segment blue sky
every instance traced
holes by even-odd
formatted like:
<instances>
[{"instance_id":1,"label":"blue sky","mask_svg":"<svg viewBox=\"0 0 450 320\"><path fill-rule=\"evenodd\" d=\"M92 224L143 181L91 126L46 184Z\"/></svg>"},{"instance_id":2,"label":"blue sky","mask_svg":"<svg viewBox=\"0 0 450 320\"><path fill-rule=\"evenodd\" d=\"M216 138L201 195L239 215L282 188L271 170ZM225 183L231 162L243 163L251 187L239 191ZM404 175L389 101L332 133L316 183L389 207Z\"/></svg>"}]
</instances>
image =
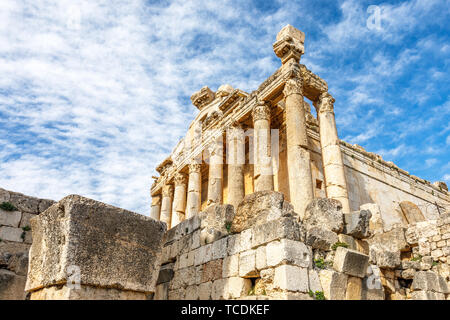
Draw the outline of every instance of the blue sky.
<instances>
[{"instance_id":1,"label":"blue sky","mask_svg":"<svg viewBox=\"0 0 450 320\"><path fill-rule=\"evenodd\" d=\"M144 214L149 214L149 191L156 164L166 157L186 131L197 110L190 102L190 95L206 84L215 91L222 83L251 92L281 65L273 52L272 45L279 30L288 23L306 32L304 64L328 82L329 90L336 99L335 107L339 136L347 142L358 144L415 175L431 181L450 181L450 26L450 4L446 0L400 1L202 1L89 1L1 0L0 5L0 187L56 200L68 194L80 194ZM372 5L378 6L381 21L377 28L370 27L373 15Z\"/></svg>"}]
</instances>

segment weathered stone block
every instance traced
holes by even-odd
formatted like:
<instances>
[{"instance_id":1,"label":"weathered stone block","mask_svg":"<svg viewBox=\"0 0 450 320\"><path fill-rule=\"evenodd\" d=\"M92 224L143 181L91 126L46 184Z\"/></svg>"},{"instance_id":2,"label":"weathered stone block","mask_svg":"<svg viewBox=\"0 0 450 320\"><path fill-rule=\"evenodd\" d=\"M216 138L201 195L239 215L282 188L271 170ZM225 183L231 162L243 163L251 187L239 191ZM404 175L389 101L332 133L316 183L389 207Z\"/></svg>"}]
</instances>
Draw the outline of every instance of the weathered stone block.
<instances>
[{"instance_id":1,"label":"weathered stone block","mask_svg":"<svg viewBox=\"0 0 450 320\"><path fill-rule=\"evenodd\" d=\"M349 276L347 281L346 296L345 300L361 300L362 294L362 279L357 277Z\"/></svg>"},{"instance_id":2,"label":"weathered stone block","mask_svg":"<svg viewBox=\"0 0 450 320\"><path fill-rule=\"evenodd\" d=\"M26 280L25 276L16 275L14 272L4 269L0 269L0 300L25 300L26 294L24 290Z\"/></svg>"},{"instance_id":3,"label":"weathered stone block","mask_svg":"<svg viewBox=\"0 0 450 320\"><path fill-rule=\"evenodd\" d=\"M258 273L256 267L256 250L248 250L250 251L241 252L239 256L239 276L245 278L251 278L257 276Z\"/></svg>"},{"instance_id":4,"label":"weathered stone block","mask_svg":"<svg viewBox=\"0 0 450 320\"><path fill-rule=\"evenodd\" d=\"M274 287L283 290L303 292L309 292L309 287L308 270L309 269L290 265L282 265L275 268L275 273L273 283L274 283Z\"/></svg>"},{"instance_id":5,"label":"weathered stone block","mask_svg":"<svg viewBox=\"0 0 450 320\"><path fill-rule=\"evenodd\" d=\"M212 245L212 258L213 260L218 259L224 259L227 254L227 247L228 239L226 238L222 238L222 239L215 241Z\"/></svg>"},{"instance_id":6,"label":"weathered stone block","mask_svg":"<svg viewBox=\"0 0 450 320\"><path fill-rule=\"evenodd\" d=\"M294 265L301 267L307 267L311 266L312 260L312 255L311 251L304 243L287 239L281 239L280 241L276 241L269 243L266 247L266 257L268 266L275 266L286 263Z\"/></svg>"},{"instance_id":7,"label":"weathered stone block","mask_svg":"<svg viewBox=\"0 0 450 320\"><path fill-rule=\"evenodd\" d=\"M15 227L15 228L19 227L20 222L22 217L22 213L19 211L7 211L0 209L0 226L4 226Z\"/></svg>"},{"instance_id":8,"label":"weathered stone block","mask_svg":"<svg viewBox=\"0 0 450 320\"><path fill-rule=\"evenodd\" d=\"M17 228L11 227L4 226L0 227L0 239L8 241L19 242L23 242L24 240L22 237L23 230L21 228Z\"/></svg>"},{"instance_id":9,"label":"weathered stone block","mask_svg":"<svg viewBox=\"0 0 450 320\"><path fill-rule=\"evenodd\" d=\"M369 254L371 263L378 265L380 268L393 269L398 268L401 264L401 258L400 251L396 251L394 252L385 250L377 245L370 246Z\"/></svg>"},{"instance_id":10,"label":"weathered stone block","mask_svg":"<svg viewBox=\"0 0 450 320\"><path fill-rule=\"evenodd\" d=\"M244 251L250 250L252 247L252 238L253 234L252 229L247 229L243 231L241 231L239 239L240 239L240 243L239 248L241 252Z\"/></svg>"},{"instance_id":11,"label":"weathered stone block","mask_svg":"<svg viewBox=\"0 0 450 320\"><path fill-rule=\"evenodd\" d=\"M222 204L215 204L207 207L203 212L199 213L200 223L200 229L211 229L217 232L215 240L221 237L225 236L229 234L229 226L233 221L235 215L233 206L228 204L220 205Z\"/></svg>"},{"instance_id":12,"label":"weathered stone block","mask_svg":"<svg viewBox=\"0 0 450 320\"><path fill-rule=\"evenodd\" d=\"M196 249L195 251L194 264L195 266L209 262L212 258L212 244L207 244Z\"/></svg>"},{"instance_id":13,"label":"weathered stone block","mask_svg":"<svg viewBox=\"0 0 450 320\"><path fill-rule=\"evenodd\" d=\"M334 262L333 266L336 271L345 273L351 276L362 278L366 275L367 267L368 267L369 257L359 252L342 247L338 247L335 255Z\"/></svg>"},{"instance_id":14,"label":"weathered stone block","mask_svg":"<svg viewBox=\"0 0 450 320\"><path fill-rule=\"evenodd\" d=\"M331 270L321 270L319 273L320 282L323 289L324 294L327 300L345 300L346 294L347 281L348 277L346 274L341 273Z\"/></svg>"},{"instance_id":15,"label":"weathered stone block","mask_svg":"<svg viewBox=\"0 0 450 320\"><path fill-rule=\"evenodd\" d=\"M380 207L375 203L368 203L360 206L360 210L366 210L370 211L371 215L369 222L369 229L372 234L377 234L382 233L384 232L383 227L383 220L382 222Z\"/></svg>"},{"instance_id":16,"label":"weathered stone block","mask_svg":"<svg viewBox=\"0 0 450 320\"><path fill-rule=\"evenodd\" d=\"M437 274L431 271L419 271L417 272L416 272L412 283L411 288L414 291L421 290L426 291L441 292L441 286L440 288L439 278Z\"/></svg>"},{"instance_id":17,"label":"weathered stone block","mask_svg":"<svg viewBox=\"0 0 450 320\"><path fill-rule=\"evenodd\" d=\"M80 283L85 286L116 288L145 293L154 292L159 269L163 234L166 230L165 224L144 216L76 195L71 195L63 199L35 218L31 219L34 241L30 250L30 262L26 290L32 291L59 283L65 283L68 278L68 268L74 266L80 270Z\"/></svg>"},{"instance_id":18,"label":"weathered stone block","mask_svg":"<svg viewBox=\"0 0 450 320\"><path fill-rule=\"evenodd\" d=\"M342 204L337 200L326 198L316 198L309 203L305 211L305 215L303 221L307 229L314 227L318 227L338 233L342 232L344 227L344 219L342 209Z\"/></svg>"},{"instance_id":19,"label":"weathered stone block","mask_svg":"<svg viewBox=\"0 0 450 320\"><path fill-rule=\"evenodd\" d=\"M19 211L37 214L39 213L39 203L41 200L37 198L32 197L23 195L24 194L14 192L10 192L10 200L9 200Z\"/></svg>"},{"instance_id":20,"label":"weathered stone block","mask_svg":"<svg viewBox=\"0 0 450 320\"><path fill-rule=\"evenodd\" d=\"M196 285L191 285L187 287L185 293L185 299L188 300L197 300L199 297L198 286Z\"/></svg>"},{"instance_id":21,"label":"weathered stone block","mask_svg":"<svg viewBox=\"0 0 450 320\"><path fill-rule=\"evenodd\" d=\"M211 296L212 300L220 300L225 299L226 292L226 288L227 280L225 279L217 279L219 280L215 280L212 285L212 292Z\"/></svg>"},{"instance_id":22,"label":"weathered stone block","mask_svg":"<svg viewBox=\"0 0 450 320\"><path fill-rule=\"evenodd\" d=\"M309 269L308 273L309 279L309 288L312 292L323 291L322 288L320 281L319 276L317 271L313 269Z\"/></svg>"},{"instance_id":23,"label":"weathered stone block","mask_svg":"<svg viewBox=\"0 0 450 320\"><path fill-rule=\"evenodd\" d=\"M343 232L348 235L352 236L358 239L365 239L370 236L369 223L371 216L371 212L367 210L363 210L355 212L344 214L344 221L345 223Z\"/></svg>"},{"instance_id":24,"label":"weathered stone block","mask_svg":"<svg viewBox=\"0 0 450 320\"><path fill-rule=\"evenodd\" d=\"M300 241L304 241L305 237L305 228L298 222L294 218L290 217L286 217L279 219L270 221L264 224L258 225L252 228L252 248L271 242L275 240L283 239L287 239Z\"/></svg>"},{"instance_id":25,"label":"weathered stone block","mask_svg":"<svg viewBox=\"0 0 450 320\"><path fill-rule=\"evenodd\" d=\"M214 281L222 277L222 259L217 259L219 260L214 260L204 264L203 267L202 278L202 282Z\"/></svg>"},{"instance_id":26,"label":"weathered stone block","mask_svg":"<svg viewBox=\"0 0 450 320\"><path fill-rule=\"evenodd\" d=\"M256 268L259 270L261 270L267 267L266 252L266 248L265 246L261 246L256 249Z\"/></svg>"},{"instance_id":27,"label":"weathered stone block","mask_svg":"<svg viewBox=\"0 0 450 320\"><path fill-rule=\"evenodd\" d=\"M244 200L238 206L231 228L231 232L241 232L244 230L284 217L288 216L290 217L296 215L291 204L284 200L284 195L281 193L273 191L259 191L245 196Z\"/></svg>"},{"instance_id":28,"label":"weathered stone block","mask_svg":"<svg viewBox=\"0 0 450 320\"><path fill-rule=\"evenodd\" d=\"M305 243L310 246L314 249L326 250L327 251L331 250L332 245L336 243L339 239L337 233L324 229L320 227L313 227L307 230Z\"/></svg>"},{"instance_id":29,"label":"weathered stone block","mask_svg":"<svg viewBox=\"0 0 450 320\"><path fill-rule=\"evenodd\" d=\"M222 271L222 277L224 278L237 276L239 273L239 253L235 255L229 256L225 258L224 258L223 262Z\"/></svg>"},{"instance_id":30,"label":"weathered stone block","mask_svg":"<svg viewBox=\"0 0 450 320\"><path fill-rule=\"evenodd\" d=\"M224 291L226 291L224 295L225 299L231 299L238 298L242 296L247 295L252 286L251 280L238 277L231 277L226 279L225 287Z\"/></svg>"}]
</instances>

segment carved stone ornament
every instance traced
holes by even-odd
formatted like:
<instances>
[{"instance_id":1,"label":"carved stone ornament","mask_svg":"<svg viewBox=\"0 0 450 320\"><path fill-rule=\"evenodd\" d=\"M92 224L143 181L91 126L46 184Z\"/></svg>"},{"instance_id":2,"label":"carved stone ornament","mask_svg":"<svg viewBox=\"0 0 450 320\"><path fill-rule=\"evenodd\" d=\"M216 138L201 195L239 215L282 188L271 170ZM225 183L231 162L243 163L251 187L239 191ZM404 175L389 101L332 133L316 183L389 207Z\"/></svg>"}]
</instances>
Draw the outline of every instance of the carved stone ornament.
<instances>
[{"instance_id":1,"label":"carved stone ornament","mask_svg":"<svg viewBox=\"0 0 450 320\"><path fill-rule=\"evenodd\" d=\"M284 96L287 97L290 95L295 94L303 95L303 83L301 78L299 77L295 77L288 79L285 84L283 91Z\"/></svg>"},{"instance_id":2,"label":"carved stone ornament","mask_svg":"<svg viewBox=\"0 0 450 320\"><path fill-rule=\"evenodd\" d=\"M206 86L199 91L195 93L191 96L191 100L194 105L195 106L200 110L215 99L215 94Z\"/></svg>"},{"instance_id":3,"label":"carved stone ornament","mask_svg":"<svg viewBox=\"0 0 450 320\"><path fill-rule=\"evenodd\" d=\"M176 173L174 177L175 186L176 185L186 185L187 183L187 178L186 174L182 173Z\"/></svg>"},{"instance_id":4,"label":"carved stone ornament","mask_svg":"<svg viewBox=\"0 0 450 320\"><path fill-rule=\"evenodd\" d=\"M278 33L276 41L273 45L274 52L281 60L283 65L284 64L293 58L297 63L300 59L302 54L304 54L304 41L305 37L304 33L297 29L289 25L287 25Z\"/></svg>"},{"instance_id":5,"label":"carved stone ornament","mask_svg":"<svg viewBox=\"0 0 450 320\"><path fill-rule=\"evenodd\" d=\"M189 165L189 171L190 173L194 172L199 173L201 170L201 164L196 163L192 163L190 164Z\"/></svg>"},{"instance_id":6,"label":"carved stone ornament","mask_svg":"<svg viewBox=\"0 0 450 320\"><path fill-rule=\"evenodd\" d=\"M271 115L271 111L270 104L264 101L260 101L253 107L252 112L252 117L254 122L260 120L270 120Z\"/></svg>"},{"instance_id":7,"label":"carved stone ornament","mask_svg":"<svg viewBox=\"0 0 450 320\"><path fill-rule=\"evenodd\" d=\"M163 197L172 197L173 195L174 188L173 184L165 184L162 188L162 193Z\"/></svg>"},{"instance_id":8,"label":"carved stone ornament","mask_svg":"<svg viewBox=\"0 0 450 320\"><path fill-rule=\"evenodd\" d=\"M320 113L327 112L334 112L334 105L335 99L327 92L323 92L319 97L318 104L317 102L318 108L318 110L316 110Z\"/></svg>"}]
</instances>

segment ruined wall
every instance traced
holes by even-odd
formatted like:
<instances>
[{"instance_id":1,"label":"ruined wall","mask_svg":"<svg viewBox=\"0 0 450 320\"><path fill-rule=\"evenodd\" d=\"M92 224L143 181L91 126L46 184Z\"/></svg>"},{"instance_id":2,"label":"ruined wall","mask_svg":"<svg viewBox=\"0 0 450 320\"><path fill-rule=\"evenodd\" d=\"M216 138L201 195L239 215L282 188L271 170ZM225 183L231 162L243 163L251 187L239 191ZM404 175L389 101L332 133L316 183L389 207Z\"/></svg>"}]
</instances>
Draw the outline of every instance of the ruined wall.
<instances>
[{"instance_id":1,"label":"ruined wall","mask_svg":"<svg viewBox=\"0 0 450 320\"><path fill-rule=\"evenodd\" d=\"M46 210L55 201L26 196L22 194L5 190L0 188L0 203L9 210L0 209L0 300L12 299L17 300L26 299L26 293L24 291L28 266L28 260L29 250L32 240L30 219ZM10 209L6 203L11 204Z\"/></svg>"}]
</instances>

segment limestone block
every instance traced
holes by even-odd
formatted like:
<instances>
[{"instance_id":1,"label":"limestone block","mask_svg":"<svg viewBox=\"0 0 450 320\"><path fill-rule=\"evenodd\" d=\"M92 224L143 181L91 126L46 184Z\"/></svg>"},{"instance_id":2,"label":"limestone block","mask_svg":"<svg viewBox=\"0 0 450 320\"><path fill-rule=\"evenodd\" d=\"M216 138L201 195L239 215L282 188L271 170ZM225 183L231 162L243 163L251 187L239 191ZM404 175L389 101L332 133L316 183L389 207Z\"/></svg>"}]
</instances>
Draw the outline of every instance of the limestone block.
<instances>
[{"instance_id":1,"label":"limestone block","mask_svg":"<svg viewBox=\"0 0 450 320\"><path fill-rule=\"evenodd\" d=\"M334 269L339 272L342 272L351 276L362 278L366 275L366 271L368 266L369 258L368 256L356 251L352 250L342 247L338 247L335 256L333 266Z\"/></svg>"},{"instance_id":2,"label":"limestone block","mask_svg":"<svg viewBox=\"0 0 450 320\"><path fill-rule=\"evenodd\" d=\"M304 241L306 232L304 227L292 217L287 217L271 221L264 224L256 226L252 229L252 248L262 245L266 244L275 240L283 239L287 239L299 241Z\"/></svg>"},{"instance_id":3,"label":"limestone block","mask_svg":"<svg viewBox=\"0 0 450 320\"><path fill-rule=\"evenodd\" d=\"M212 292L211 296L212 300L220 300L225 299L226 292L226 288L227 280L225 279L217 279L219 280L215 280L212 285Z\"/></svg>"},{"instance_id":4,"label":"limestone block","mask_svg":"<svg viewBox=\"0 0 450 320\"><path fill-rule=\"evenodd\" d=\"M184 268L189 267L194 265L195 251L190 251L190 252L183 254L179 257L179 268Z\"/></svg>"},{"instance_id":5,"label":"limestone block","mask_svg":"<svg viewBox=\"0 0 450 320\"><path fill-rule=\"evenodd\" d=\"M0 209L0 226L19 227L20 222L22 217L22 213L19 211L7 211Z\"/></svg>"},{"instance_id":6,"label":"limestone block","mask_svg":"<svg viewBox=\"0 0 450 320\"><path fill-rule=\"evenodd\" d=\"M203 267L202 278L202 282L214 281L222 277L222 264L223 260L221 259L217 259L219 260L214 260L204 264Z\"/></svg>"},{"instance_id":7,"label":"limestone block","mask_svg":"<svg viewBox=\"0 0 450 320\"><path fill-rule=\"evenodd\" d=\"M8 191L4 189L0 188L0 203L7 202L11 201L10 200L10 195L9 191Z\"/></svg>"},{"instance_id":8,"label":"limestone block","mask_svg":"<svg viewBox=\"0 0 450 320\"><path fill-rule=\"evenodd\" d=\"M1 227L0 228L0 239L8 241L19 242L23 242L22 236L23 230L20 228L18 228L3 226Z\"/></svg>"},{"instance_id":9,"label":"limestone block","mask_svg":"<svg viewBox=\"0 0 450 320\"><path fill-rule=\"evenodd\" d=\"M415 275L416 272L415 269L406 269L401 272L401 278L406 279L413 279Z\"/></svg>"},{"instance_id":10,"label":"limestone block","mask_svg":"<svg viewBox=\"0 0 450 320\"><path fill-rule=\"evenodd\" d=\"M412 283L411 288L414 291L421 290L426 291L441 292L441 290L446 288L441 288L438 275L435 273L431 271L418 271L415 275Z\"/></svg>"},{"instance_id":11,"label":"limestone block","mask_svg":"<svg viewBox=\"0 0 450 320\"><path fill-rule=\"evenodd\" d=\"M126 290L148 293L154 292L159 269L163 234L166 230L166 224L147 217L76 195L72 195L64 198L31 221L33 232L34 240L30 250L30 262L26 290L31 291L57 283L65 283L70 273L69 269L79 270L81 284L94 287L117 287Z\"/></svg>"},{"instance_id":12,"label":"limestone block","mask_svg":"<svg viewBox=\"0 0 450 320\"><path fill-rule=\"evenodd\" d=\"M274 283L274 287L283 290L303 292L309 292L309 287L308 270L309 269L291 265L282 265L275 268Z\"/></svg>"},{"instance_id":13,"label":"limestone block","mask_svg":"<svg viewBox=\"0 0 450 320\"><path fill-rule=\"evenodd\" d=\"M266 252L266 248L265 246L261 246L256 249L256 266L257 270L261 270L266 268L267 267Z\"/></svg>"},{"instance_id":14,"label":"limestone block","mask_svg":"<svg viewBox=\"0 0 450 320\"><path fill-rule=\"evenodd\" d=\"M22 194L14 192L10 192L10 201L19 211L37 214L39 213L39 205L40 199L39 199L32 197L26 196Z\"/></svg>"},{"instance_id":15,"label":"limestone block","mask_svg":"<svg viewBox=\"0 0 450 320\"><path fill-rule=\"evenodd\" d=\"M276 266L280 264L285 264L285 263L302 267L310 267L312 263L312 252L304 243L287 239L281 239L280 241L276 241L269 243L266 247L266 257L268 266Z\"/></svg>"},{"instance_id":16,"label":"limestone block","mask_svg":"<svg viewBox=\"0 0 450 320\"><path fill-rule=\"evenodd\" d=\"M233 222L234 214L234 207L231 205L227 205L215 204L207 207L203 212L199 213L199 217L201 222L200 229L212 229L217 231L221 236L225 236L229 234L227 227Z\"/></svg>"},{"instance_id":17,"label":"limestone block","mask_svg":"<svg viewBox=\"0 0 450 320\"><path fill-rule=\"evenodd\" d=\"M369 222L369 229L372 234L384 233L383 226L383 221L381 215L380 207L375 203L368 203L360 206L360 210L366 210L370 211L371 215Z\"/></svg>"},{"instance_id":18,"label":"limestone block","mask_svg":"<svg viewBox=\"0 0 450 320\"><path fill-rule=\"evenodd\" d=\"M411 293L411 296L412 300L445 300L445 296L441 293L437 293L429 291L424 291L420 290L422 291L415 291Z\"/></svg>"},{"instance_id":19,"label":"limestone block","mask_svg":"<svg viewBox=\"0 0 450 320\"><path fill-rule=\"evenodd\" d=\"M322 288L320 281L319 276L317 271L313 269L309 269L308 273L309 279L309 288L312 292L323 291Z\"/></svg>"},{"instance_id":20,"label":"limestone block","mask_svg":"<svg viewBox=\"0 0 450 320\"><path fill-rule=\"evenodd\" d=\"M346 294L347 282L348 276L345 274L337 272L333 270L321 270L319 273L320 282L326 299L329 300L345 300Z\"/></svg>"},{"instance_id":21,"label":"limestone block","mask_svg":"<svg viewBox=\"0 0 450 320\"><path fill-rule=\"evenodd\" d=\"M28 267L29 256L28 251L23 251L25 252L21 252L15 253L9 256L7 264L7 269L14 272L18 275L25 276L27 275Z\"/></svg>"},{"instance_id":22,"label":"limestone block","mask_svg":"<svg viewBox=\"0 0 450 320\"><path fill-rule=\"evenodd\" d=\"M439 232L437 226L437 220L426 220L428 221L424 221L416 223L416 230L417 238L427 238L435 236L439 234Z\"/></svg>"},{"instance_id":23,"label":"limestone block","mask_svg":"<svg viewBox=\"0 0 450 320\"><path fill-rule=\"evenodd\" d=\"M247 295L252 286L251 280L238 277L231 277L226 279L225 290L225 296L224 294L225 299L229 299L238 298L242 296Z\"/></svg>"},{"instance_id":24,"label":"limestone block","mask_svg":"<svg viewBox=\"0 0 450 320\"><path fill-rule=\"evenodd\" d=\"M231 256L232 255L238 254L241 251L240 244L241 239L240 241L241 234L235 234L227 237L227 255Z\"/></svg>"},{"instance_id":25,"label":"limestone block","mask_svg":"<svg viewBox=\"0 0 450 320\"><path fill-rule=\"evenodd\" d=\"M327 251L331 250L332 245L339 241L338 235L334 232L324 229L320 227L313 227L307 230L305 243L310 246L314 249L326 250Z\"/></svg>"},{"instance_id":26,"label":"limestone block","mask_svg":"<svg viewBox=\"0 0 450 320\"><path fill-rule=\"evenodd\" d=\"M400 266L401 264L400 252L398 251L393 252L391 251L384 250L378 246L371 246L369 252L370 259L371 263L378 265L381 268L394 269Z\"/></svg>"},{"instance_id":27,"label":"limestone block","mask_svg":"<svg viewBox=\"0 0 450 320\"><path fill-rule=\"evenodd\" d=\"M55 201L46 199L40 199L38 209L39 213L41 213L48 209L51 206L56 203Z\"/></svg>"},{"instance_id":28,"label":"limestone block","mask_svg":"<svg viewBox=\"0 0 450 320\"><path fill-rule=\"evenodd\" d=\"M31 222L29 221L37 215L25 212L21 214L23 215L22 216L19 227L21 228L26 227L31 227Z\"/></svg>"},{"instance_id":29,"label":"limestone block","mask_svg":"<svg viewBox=\"0 0 450 320\"><path fill-rule=\"evenodd\" d=\"M201 245L213 243L219 239L223 238L225 235L225 234L213 228L210 228L209 227L202 229L200 232L200 243Z\"/></svg>"},{"instance_id":30,"label":"limestone block","mask_svg":"<svg viewBox=\"0 0 450 320\"><path fill-rule=\"evenodd\" d=\"M0 300L25 300L26 294L24 290L26 280L25 276L16 275L14 272L4 269L0 269Z\"/></svg>"},{"instance_id":31,"label":"limestone block","mask_svg":"<svg viewBox=\"0 0 450 320\"><path fill-rule=\"evenodd\" d=\"M338 241L347 244L349 249L356 250L358 251L356 241L356 239L351 236L344 234L339 234L338 237Z\"/></svg>"},{"instance_id":32,"label":"limestone block","mask_svg":"<svg viewBox=\"0 0 450 320\"><path fill-rule=\"evenodd\" d=\"M252 229L247 229L243 231L242 231L239 238L240 239L240 243L239 247L240 251L244 251L249 250L252 248L252 238L253 234Z\"/></svg>"},{"instance_id":33,"label":"limestone block","mask_svg":"<svg viewBox=\"0 0 450 320\"><path fill-rule=\"evenodd\" d=\"M197 248L195 251L194 264L196 266L211 261L212 257L212 244L208 244Z\"/></svg>"},{"instance_id":34,"label":"limestone block","mask_svg":"<svg viewBox=\"0 0 450 320\"><path fill-rule=\"evenodd\" d=\"M218 259L224 259L227 254L227 247L228 239L226 238L222 238L222 239L215 241L212 245L212 258L213 260Z\"/></svg>"},{"instance_id":35,"label":"limestone block","mask_svg":"<svg viewBox=\"0 0 450 320\"><path fill-rule=\"evenodd\" d=\"M188 300L198 300L199 296L199 294L198 289L199 289L197 285L191 285L187 287L185 293L185 299Z\"/></svg>"},{"instance_id":36,"label":"limestone block","mask_svg":"<svg viewBox=\"0 0 450 320\"><path fill-rule=\"evenodd\" d=\"M231 226L231 231L236 233L268 222L283 217L290 217L295 215L291 204L284 200L284 196L282 193L273 191L260 191L247 195L239 205L238 207Z\"/></svg>"},{"instance_id":37,"label":"limestone block","mask_svg":"<svg viewBox=\"0 0 450 320\"><path fill-rule=\"evenodd\" d=\"M349 276L347 281L346 296L345 300L361 300L362 296L362 279L357 277Z\"/></svg>"},{"instance_id":38,"label":"limestone block","mask_svg":"<svg viewBox=\"0 0 450 320\"><path fill-rule=\"evenodd\" d=\"M223 278L234 277L238 275L239 271L239 254L238 254L226 257L223 261L222 270L222 276Z\"/></svg>"},{"instance_id":39,"label":"limestone block","mask_svg":"<svg viewBox=\"0 0 450 320\"><path fill-rule=\"evenodd\" d=\"M257 276L258 273L256 267L256 250L248 250L250 251L241 252L239 256L239 276L245 278L251 278Z\"/></svg>"},{"instance_id":40,"label":"limestone block","mask_svg":"<svg viewBox=\"0 0 450 320\"><path fill-rule=\"evenodd\" d=\"M303 221L307 229L314 227L318 227L338 233L342 232L344 227L344 217L342 211L342 204L338 200L325 198L316 198L311 201L308 205L305 211L305 215Z\"/></svg>"},{"instance_id":41,"label":"limestone block","mask_svg":"<svg viewBox=\"0 0 450 320\"><path fill-rule=\"evenodd\" d=\"M358 239L365 239L370 236L369 223L371 216L371 212L367 210L360 210L362 211L351 212L353 213L344 214L344 221L345 223L343 232L348 235L352 236Z\"/></svg>"},{"instance_id":42,"label":"limestone block","mask_svg":"<svg viewBox=\"0 0 450 320\"><path fill-rule=\"evenodd\" d=\"M387 232L380 234L375 234L372 238L368 239L369 244L372 248L372 246L377 246L380 250L385 251L397 252L398 251L406 251L410 248L406 241L405 234L405 228L401 227L396 227Z\"/></svg>"}]
</instances>

